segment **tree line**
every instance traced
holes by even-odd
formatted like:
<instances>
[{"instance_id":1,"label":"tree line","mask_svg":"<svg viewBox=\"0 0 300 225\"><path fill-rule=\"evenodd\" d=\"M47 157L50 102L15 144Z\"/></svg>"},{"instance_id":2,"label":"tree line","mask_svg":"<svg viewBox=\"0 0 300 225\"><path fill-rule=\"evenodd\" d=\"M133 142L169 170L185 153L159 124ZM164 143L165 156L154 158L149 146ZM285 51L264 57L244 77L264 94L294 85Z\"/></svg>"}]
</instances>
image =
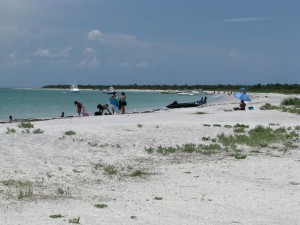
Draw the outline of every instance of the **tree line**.
<instances>
[{"instance_id":1,"label":"tree line","mask_svg":"<svg viewBox=\"0 0 300 225\"><path fill-rule=\"evenodd\" d=\"M249 92L269 93L300 94L300 84L281 84L278 83L274 84L266 84L244 85L233 85L229 84L225 85L224 84L210 85L175 85L177 84L171 85L141 85L137 84L121 85L111 85L116 89L126 89L157 90L196 90L215 91L219 91L234 92L239 91L240 88L245 88ZM108 89L108 85L92 85L78 85L78 89L86 89L99 90ZM62 85L50 85L44 86L41 88L56 89L69 89L69 85L64 84Z\"/></svg>"}]
</instances>

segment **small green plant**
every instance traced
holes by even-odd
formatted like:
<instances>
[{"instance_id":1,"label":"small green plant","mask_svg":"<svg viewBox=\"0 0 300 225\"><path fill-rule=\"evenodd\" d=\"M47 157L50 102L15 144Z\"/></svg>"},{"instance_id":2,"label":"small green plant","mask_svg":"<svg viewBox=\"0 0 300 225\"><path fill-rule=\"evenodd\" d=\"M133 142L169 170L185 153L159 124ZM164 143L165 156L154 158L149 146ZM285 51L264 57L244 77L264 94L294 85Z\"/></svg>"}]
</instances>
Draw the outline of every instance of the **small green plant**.
<instances>
[{"instance_id":1,"label":"small green plant","mask_svg":"<svg viewBox=\"0 0 300 225\"><path fill-rule=\"evenodd\" d=\"M48 217L53 218L60 218L64 217L60 214L53 214L55 215L51 215Z\"/></svg>"},{"instance_id":2,"label":"small green plant","mask_svg":"<svg viewBox=\"0 0 300 225\"><path fill-rule=\"evenodd\" d=\"M80 224L80 217L77 218L69 219L69 223Z\"/></svg>"},{"instance_id":3,"label":"small green plant","mask_svg":"<svg viewBox=\"0 0 300 225\"><path fill-rule=\"evenodd\" d=\"M154 199L155 200L162 200L164 198L155 196Z\"/></svg>"},{"instance_id":4,"label":"small green plant","mask_svg":"<svg viewBox=\"0 0 300 225\"><path fill-rule=\"evenodd\" d=\"M240 153L236 153L235 155L235 159L245 159L246 157L246 155Z\"/></svg>"},{"instance_id":5,"label":"small green plant","mask_svg":"<svg viewBox=\"0 0 300 225\"><path fill-rule=\"evenodd\" d=\"M225 128L232 128L232 126L230 125L224 125Z\"/></svg>"},{"instance_id":6,"label":"small green plant","mask_svg":"<svg viewBox=\"0 0 300 225\"><path fill-rule=\"evenodd\" d=\"M105 165L101 163L97 163L96 165L95 163L94 169L98 170L99 169L104 167Z\"/></svg>"},{"instance_id":7,"label":"small green plant","mask_svg":"<svg viewBox=\"0 0 300 225\"><path fill-rule=\"evenodd\" d=\"M280 109L280 107L278 106L271 105L270 103L266 103L266 104L260 107L260 110L273 110Z\"/></svg>"},{"instance_id":8,"label":"small green plant","mask_svg":"<svg viewBox=\"0 0 300 225\"><path fill-rule=\"evenodd\" d=\"M6 133L8 134L12 133L16 133L16 130L13 128L8 128L7 126L7 132Z\"/></svg>"},{"instance_id":9,"label":"small green plant","mask_svg":"<svg viewBox=\"0 0 300 225\"><path fill-rule=\"evenodd\" d=\"M203 126L210 127L212 125L208 124L203 124Z\"/></svg>"},{"instance_id":10,"label":"small green plant","mask_svg":"<svg viewBox=\"0 0 300 225\"><path fill-rule=\"evenodd\" d=\"M144 170L140 169L138 169L134 171L129 175L132 177L139 177L147 174Z\"/></svg>"},{"instance_id":11,"label":"small green plant","mask_svg":"<svg viewBox=\"0 0 300 225\"><path fill-rule=\"evenodd\" d=\"M20 128L29 128L27 129L31 128L34 128L34 125L32 123L28 122L22 122L17 126Z\"/></svg>"},{"instance_id":12,"label":"small green plant","mask_svg":"<svg viewBox=\"0 0 300 225\"><path fill-rule=\"evenodd\" d=\"M96 143L88 142L88 146L89 145L92 147L97 147L99 145Z\"/></svg>"},{"instance_id":13,"label":"small green plant","mask_svg":"<svg viewBox=\"0 0 300 225\"><path fill-rule=\"evenodd\" d=\"M298 98L286 98L288 99L284 99L281 103L281 105L289 106L293 105L291 106L300 106L300 99Z\"/></svg>"},{"instance_id":14,"label":"small green plant","mask_svg":"<svg viewBox=\"0 0 300 225\"><path fill-rule=\"evenodd\" d=\"M64 135L69 135L67 136L76 135L76 132L71 130L64 132Z\"/></svg>"},{"instance_id":15,"label":"small green plant","mask_svg":"<svg viewBox=\"0 0 300 225\"><path fill-rule=\"evenodd\" d=\"M145 147L145 151L149 154L153 153L155 150L154 148L150 147L149 148Z\"/></svg>"},{"instance_id":16,"label":"small green plant","mask_svg":"<svg viewBox=\"0 0 300 225\"><path fill-rule=\"evenodd\" d=\"M202 137L202 140L205 141L210 141L210 137Z\"/></svg>"},{"instance_id":17,"label":"small green plant","mask_svg":"<svg viewBox=\"0 0 300 225\"><path fill-rule=\"evenodd\" d=\"M61 188L58 188L57 190L57 194L62 195L66 192Z\"/></svg>"},{"instance_id":18,"label":"small green plant","mask_svg":"<svg viewBox=\"0 0 300 225\"><path fill-rule=\"evenodd\" d=\"M144 126L141 124L137 124L138 129L139 128L142 128Z\"/></svg>"},{"instance_id":19,"label":"small green plant","mask_svg":"<svg viewBox=\"0 0 300 225\"><path fill-rule=\"evenodd\" d=\"M221 127L221 125L219 124L213 124L214 127Z\"/></svg>"},{"instance_id":20,"label":"small green plant","mask_svg":"<svg viewBox=\"0 0 300 225\"><path fill-rule=\"evenodd\" d=\"M22 130L22 133L28 133L26 134L30 133L30 129L29 128L25 128L27 129Z\"/></svg>"},{"instance_id":21,"label":"small green plant","mask_svg":"<svg viewBox=\"0 0 300 225\"><path fill-rule=\"evenodd\" d=\"M105 204L98 204L94 205L96 208L105 208L109 207Z\"/></svg>"},{"instance_id":22,"label":"small green plant","mask_svg":"<svg viewBox=\"0 0 300 225\"><path fill-rule=\"evenodd\" d=\"M19 190L18 196L18 200L22 200L21 199L33 196L33 188L31 184L30 186L28 186Z\"/></svg>"},{"instance_id":23,"label":"small green plant","mask_svg":"<svg viewBox=\"0 0 300 225\"><path fill-rule=\"evenodd\" d=\"M116 175L118 172L116 168L112 165L108 165L104 166L104 172L109 175Z\"/></svg>"},{"instance_id":24,"label":"small green plant","mask_svg":"<svg viewBox=\"0 0 300 225\"><path fill-rule=\"evenodd\" d=\"M39 128L32 131L34 132L31 133L36 134L41 134L45 132Z\"/></svg>"}]
</instances>

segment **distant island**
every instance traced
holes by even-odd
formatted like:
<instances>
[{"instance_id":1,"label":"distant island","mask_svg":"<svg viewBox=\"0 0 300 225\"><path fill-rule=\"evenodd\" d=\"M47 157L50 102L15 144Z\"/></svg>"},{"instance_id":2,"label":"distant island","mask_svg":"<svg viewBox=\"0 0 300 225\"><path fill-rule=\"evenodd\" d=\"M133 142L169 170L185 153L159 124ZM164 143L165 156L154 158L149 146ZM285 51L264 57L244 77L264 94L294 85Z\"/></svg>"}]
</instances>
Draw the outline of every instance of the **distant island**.
<instances>
[{"instance_id":1,"label":"distant island","mask_svg":"<svg viewBox=\"0 0 300 225\"><path fill-rule=\"evenodd\" d=\"M215 85L141 85L137 84L125 85L112 85L115 89L122 90L130 89L135 90L194 90L217 91L226 91L233 92L237 91L241 88L245 88L248 92L267 93L273 93L296 94L300 94L300 84L281 84L275 83L277 84L268 84L262 85L264 84L248 85L233 85L229 84L225 85L221 84ZM108 85L78 85L79 89L103 90L108 88ZM54 89L68 89L71 87L66 84L61 85L50 85L44 86L41 88Z\"/></svg>"}]
</instances>

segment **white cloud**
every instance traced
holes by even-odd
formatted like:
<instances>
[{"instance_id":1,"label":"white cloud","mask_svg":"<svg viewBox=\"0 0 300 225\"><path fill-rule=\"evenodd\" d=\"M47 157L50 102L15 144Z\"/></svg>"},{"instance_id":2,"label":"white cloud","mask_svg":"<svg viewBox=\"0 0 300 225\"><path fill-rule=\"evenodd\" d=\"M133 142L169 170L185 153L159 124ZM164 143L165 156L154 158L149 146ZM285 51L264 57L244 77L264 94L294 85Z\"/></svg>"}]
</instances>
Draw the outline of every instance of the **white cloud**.
<instances>
[{"instance_id":1,"label":"white cloud","mask_svg":"<svg viewBox=\"0 0 300 225\"><path fill-rule=\"evenodd\" d=\"M91 40L99 40L101 38L102 34L100 30L96 29L97 30L93 30L88 33L88 38Z\"/></svg>"},{"instance_id":2,"label":"white cloud","mask_svg":"<svg viewBox=\"0 0 300 225\"><path fill-rule=\"evenodd\" d=\"M233 23L241 23L250 22L254 22L267 21L272 19L269 17L244 17L242 18L238 18L226 19L222 20L222 22Z\"/></svg>"},{"instance_id":3,"label":"white cloud","mask_svg":"<svg viewBox=\"0 0 300 225\"><path fill-rule=\"evenodd\" d=\"M67 58L67 56L68 58L70 54L73 50L73 48L69 46L60 51L59 56Z\"/></svg>"},{"instance_id":4,"label":"white cloud","mask_svg":"<svg viewBox=\"0 0 300 225\"><path fill-rule=\"evenodd\" d=\"M232 59L237 59L241 58L241 53L239 51L235 50L232 51L231 50L228 54L228 57Z\"/></svg>"},{"instance_id":5,"label":"white cloud","mask_svg":"<svg viewBox=\"0 0 300 225\"><path fill-rule=\"evenodd\" d=\"M94 55L92 54L97 54L96 50L95 50L92 48L86 48L84 51L85 54L89 54Z\"/></svg>"},{"instance_id":6,"label":"white cloud","mask_svg":"<svg viewBox=\"0 0 300 225\"><path fill-rule=\"evenodd\" d=\"M119 64L119 66L124 67L130 67L133 65L131 63L127 62L123 62Z\"/></svg>"},{"instance_id":7,"label":"white cloud","mask_svg":"<svg viewBox=\"0 0 300 225\"><path fill-rule=\"evenodd\" d=\"M102 33L101 31L97 30L93 30L88 33L88 38L91 40L96 40L108 45L122 47L132 47L143 48L143 49L155 46L155 44L138 40L135 36L128 34L114 34Z\"/></svg>"},{"instance_id":8,"label":"white cloud","mask_svg":"<svg viewBox=\"0 0 300 225\"><path fill-rule=\"evenodd\" d=\"M100 60L96 57L92 57L94 58L86 59L82 61L78 64L77 63L77 67L84 68L99 67L100 65Z\"/></svg>"},{"instance_id":9,"label":"white cloud","mask_svg":"<svg viewBox=\"0 0 300 225\"><path fill-rule=\"evenodd\" d=\"M50 55L50 50L48 49L39 48L37 51L32 53L31 55L33 55L43 57L49 57Z\"/></svg>"},{"instance_id":10,"label":"white cloud","mask_svg":"<svg viewBox=\"0 0 300 225\"><path fill-rule=\"evenodd\" d=\"M16 60L17 56L17 54L14 50L14 52L11 52L8 56L10 60Z\"/></svg>"},{"instance_id":11,"label":"white cloud","mask_svg":"<svg viewBox=\"0 0 300 225\"><path fill-rule=\"evenodd\" d=\"M145 60L142 61L136 65L138 66L136 67L140 68L145 67L149 65L149 62Z\"/></svg>"}]
</instances>

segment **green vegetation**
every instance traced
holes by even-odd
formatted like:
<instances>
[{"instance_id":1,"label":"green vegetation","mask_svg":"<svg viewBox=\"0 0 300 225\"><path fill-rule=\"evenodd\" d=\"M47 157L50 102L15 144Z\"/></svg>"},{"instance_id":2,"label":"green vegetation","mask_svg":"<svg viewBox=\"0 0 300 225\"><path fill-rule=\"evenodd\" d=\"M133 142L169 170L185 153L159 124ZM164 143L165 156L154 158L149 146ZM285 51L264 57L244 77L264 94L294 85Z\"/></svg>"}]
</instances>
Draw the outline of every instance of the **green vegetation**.
<instances>
[{"instance_id":1,"label":"green vegetation","mask_svg":"<svg viewBox=\"0 0 300 225\"><path fill-rule=\"evenodd\" d=\"M150 154L154 152L156 152L162 154L170 154L178 152L187 153L200 153L205 155L209 155L214 154L220 151L221 150L221 146L219 144L215 144L203 145L201 144L197 145L192 143L188 143L181 146L171 147L173 146L165 147L159 146L155 148L149 147L151 148L145 148L146 151Z\"/></svg>"},{"instance_id":2,"label":"green vegetation","mask_svg":"<svg viewBox=\"0 0 300 225\"><path fill-rule=\"evenodd\" d=\"M300 99L296 98L288 98L283 100L280 106L274 106L268 103L267 103L259 108L262 110L280 110L284 112L294 113L296 114L300 114Z\"/></svg>"},{"instance_id":3,"label":"green vegetation","mask_svg":"<svg viewBox=\"0 0 300 225\"><path fill-rule=\"evenodd\" d=\"M281 105L288 106L295 106L300 107L300 99L296 98L286 98L288 99L284 99L281 104Z\"/></svg>"},{"instance_id":4,"label":"green vegetation","mask_svg":"<svg viewBox=\"0 0 300 225\"><path fill-rule=\"evenodd\" d=\"M137 127L142 128L144 126L141 124L137 124Z\"/></svg>"},{"instance_id":5,"label":"green vegetation","mask_svg":"<svg viewBox=\"0 0 300 225\"><path fill-rule=\"evenodd\" d=\"M16 130L13 128L8 128L7 126L7 132L6 133L8 134L12 133L16 133Z\"/></svg>"},{"instance_id":6,"label":"green vegetation","mask_svg":"<svg viewBox=\"0 0 300 225\"><path fill-rule=\"evenodd\" d=\"M11 188L13 188L16 195L15 197L19 200L23 200L21 199L26 198L33 196L33 183L29 181L13 180L11 179L0 182L2 183L2 184Z\"/></svg>"},{"instance_id":7,"label":"green vegetation","mask_svg":"<svg viewBox=\"0 0 300 225\"><path fill-rule=\"evenodd\" d=\"M109 175L116 175L118 172L116 168L114 167L116 166L110 165L106 165L102 168L104 168L104 172Z\"/></svg>"},{"instance_id":8,"label":"green vegetation","mask_svg":"<svg viewBox=\"0 0 300 225\"><path fill-rule=\"evenodd\" d=\"M105 208L109 207L105 204L98 204L94 205L96 208Z\"/></svg>"},{"instance_id":9,"label":"green vegetation","mask_svg":"<svg viewBox=\"0 0 300 225\"><path fill-rule=\"evenodd\" d=\"M212 85L175 85L177 84L171 85L140 85L136 84L126 85L122 85L114 84L113 86L117 89L139 89L162 90L191 90L200 89L210 91L229 91L229 92L238 90L242 87L246 88L248 92L269 93L282 93L287 94L300 93L300 84L281 84L277 83L275 84L268 84L264 85L260 84L250 85L242 85L244 84L237 85L225 84L227 85L222 84ZM79 85L78 87L81 89L89 89L100 90L107 89L107 85L97 84L99 85ZM44 86L43 88L65 89L69 89L69 84L63 85L52 85Z\"/></svg>"},{"instance_id":10,"label":"green vegetation","mask_svg":"<svg viewBox=\"0 0 300 225\"><path fill-rule=\"evenodd\" d=\"M141 169L138 169L134 171L129 175L132 177L140 177L144 175L147 175L148 173Z\"/></svg>"},{"instance_id":11,"label":"green vegetation","mask_svg":"<svg viewBox=\"0 0 300 225\"><path fill-rule=\"evenodd\" d=\"M39 128L32 131L34 132L31 133L36 134L41 134L45 132Z\"/></svg>"},{"instance_id":12,"label":"green vegetation","mask_svg":"<svg viewBox=\"0 0 300 225\"><path fill-rule=\"evenodd\" d=\"M77 218L69 219L69 223L80 224L80 217Z\"/></svg>"},{"instance_id":13,"label":"green vegetation","mask_svg":"<svg viewBox=\"0 0 300 225\"><path fill-rule=\"evenodd\" d=\"M241 135L238 134L226 136L227 135L222 134L218 136L219 142L224 146L230 146L239 144L242 145L247 145L253 147L266 147L271 144L274 143L282 143L292 139L298 136L295 132L288 132L287 129L283 128L279 128L274 130L268 127L268 128L262 126L258 126L248 132L248 135L243 134Z\"/></svg>"},{"instance_id":14,"label":"green vegetation","mask_svg":"<svg viewBox=\"0 0 300 225\"><path fill-rule=\"evenodd\" d=\"M71 130L64 132L64 135L69 135L67 136L76 135L76 132Z\"/></svg>"},{"instance_id":15,"label":"green vegetation","mask_svg":"<svg viewBox=\"0 0 300 225\"><path fill-rule=\"evenodd\" d=\"M28 122L22 122L17 126L20 128L25 128L29 129L30 128L34 128L34 125L32 123Z\"/></svg>"},{"instance_id":16,"label":"green vegetation","mask_svg":"<svg viewBox=\"0 0 300 225\"><path fill-rule=\"evenodd\" d=\"M51 215L48 217L53 218L60 218L64 217L60 214L53 214L55 215Z\"/></svg>"},{"instance_id":17,"label":"green vegetation","mask_svg":"<svg viewBox=\"0 0 300 225\"><path fill-rule=\"evenodd\" d=\"M276 129L272 129L271 127L256 126L254 129L246 130L250 126L241 124L237 124L233 126L234 134L232 135L226 135L223 133L216 137L218 138L202 137L202 141L211 142L210 144L195 144L191 143L185 144L181 146L168 146L164 147L160 146L154 147L146 147L145 150L148 154L157 153L165 155L177 153L199 153L205 155L210 155L222 152L224 152L238 159L244 159L247 157L246 153L238 149L238 147L246 146L253 147L258 149L265 148L286 152L290 149L296 148L295 140L299 140L299 136L296 131L300 127L296 126L294 131L292 128L287 128L281 127ZM251 150L252 153L260 153L260 150Z\"/></svg>"}]
</instances>

